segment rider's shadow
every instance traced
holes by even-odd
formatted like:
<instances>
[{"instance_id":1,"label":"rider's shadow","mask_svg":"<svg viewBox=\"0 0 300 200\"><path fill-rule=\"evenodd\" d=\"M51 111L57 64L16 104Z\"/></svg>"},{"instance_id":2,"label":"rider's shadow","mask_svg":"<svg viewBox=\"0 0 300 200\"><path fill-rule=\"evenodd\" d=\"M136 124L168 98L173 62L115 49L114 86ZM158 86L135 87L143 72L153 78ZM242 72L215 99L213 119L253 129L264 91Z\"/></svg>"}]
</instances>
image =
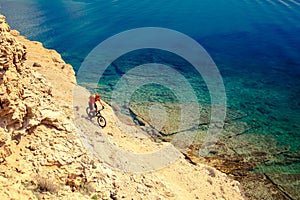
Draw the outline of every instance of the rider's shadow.
<instances>
[{"instance_id":1,"label":"rider's shadow","mask_svg":"<svg viewBox=\"0 0 300 200\"><path fill-rule=\"evenodd\" d=\"M83 117L92 123L92 124L97 126L98 125L96 119L97 119L96 115L94 115L91 117L87 116Z\"/></svg>"}]
</instances>

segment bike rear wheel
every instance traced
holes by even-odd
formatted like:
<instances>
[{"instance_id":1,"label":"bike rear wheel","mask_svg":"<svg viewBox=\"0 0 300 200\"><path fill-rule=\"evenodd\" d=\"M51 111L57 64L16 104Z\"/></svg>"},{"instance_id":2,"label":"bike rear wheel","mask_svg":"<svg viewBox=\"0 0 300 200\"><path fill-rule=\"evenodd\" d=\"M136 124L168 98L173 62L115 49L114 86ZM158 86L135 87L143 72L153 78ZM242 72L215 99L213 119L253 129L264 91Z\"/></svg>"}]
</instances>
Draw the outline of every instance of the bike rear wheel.
<instances>
[{"instance_id":1,"label":"bike rear wheel","mask_svg":"<svg viewBox=\"0 0 300 200\"><path fill-rule=\"evenodd\" d=\"M92 112L88 106L86 109L86 114L87 114L89 118L91 118L95 117L95 113L92 109Z\"/></svg>"},{"instance_id":2,"label":"bike rear wheel","mask_svg":"<svg viewBox=\"0 0 300 200\"><path fill-rule=\"evenodd\" d=\"M100 127L102 127L102 128L106 126L106 122L105 118L101 115L99 117L98 115L97 121Z\"/></svg>"}]
</instances>

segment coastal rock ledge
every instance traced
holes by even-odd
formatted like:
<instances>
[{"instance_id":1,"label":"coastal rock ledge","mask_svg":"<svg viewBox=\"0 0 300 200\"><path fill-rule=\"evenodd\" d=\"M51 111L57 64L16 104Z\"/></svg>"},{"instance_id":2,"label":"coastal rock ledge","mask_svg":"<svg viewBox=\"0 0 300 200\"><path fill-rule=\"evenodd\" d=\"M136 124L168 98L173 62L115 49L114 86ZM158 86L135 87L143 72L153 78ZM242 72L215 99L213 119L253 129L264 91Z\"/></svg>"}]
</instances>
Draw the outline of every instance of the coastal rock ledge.
<instances>
[{"instance_id":1,"label":"coastal rock ledge","mask_svg":"<svg viewBox=\"0 0 300 200\"><path fill-rule=\"evenodd\" d=\"M192 164L183 157L165 168L151 172L135 174L122 172L111 168L106 164L100 161L84 147L76 130L73 117L73 89L76 85L75 75L71 65L65 63L56 51L45 49L41 43L27 40L15 30L11 30L4 17L0 14L0 196L0 200L11 199L185 199L244 199L241 191L240 184L219 171L208 166L197 164ZM104 112L109 123L105 129L99 129L99 133L110 136L115 143L121 143L126 148L126 140L131 141L129 149L137 149L142 145L149 150L159 147L148 138L130 139L126 132L119 129L113 129L115 124L112 110L108 105Z\"/></svg>"}]
</instances>

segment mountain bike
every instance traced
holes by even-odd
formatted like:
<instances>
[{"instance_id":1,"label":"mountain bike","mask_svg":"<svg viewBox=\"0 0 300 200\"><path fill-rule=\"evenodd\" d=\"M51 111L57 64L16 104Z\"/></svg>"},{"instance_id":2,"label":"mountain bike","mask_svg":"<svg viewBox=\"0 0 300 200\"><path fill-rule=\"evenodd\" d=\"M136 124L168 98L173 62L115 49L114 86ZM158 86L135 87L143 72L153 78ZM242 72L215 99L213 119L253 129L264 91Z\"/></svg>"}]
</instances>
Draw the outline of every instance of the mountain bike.
<instances>
[{"instance_id":1,"label":"mountain bike","mask_svg":"<svg viewBox=\"0 0 300 200\"><path fill-rule=\"evenodd\" d=\"M104 105L100 111L99 109L97 113L96 110L92 110L91 112L89 107L86 108L86 112L89 118L91 119L95 117L97 117L97 121L100 127L104 128L106 125L106 120L101 113L101 112L104 108Z\"/></svg>"}]
</instances>

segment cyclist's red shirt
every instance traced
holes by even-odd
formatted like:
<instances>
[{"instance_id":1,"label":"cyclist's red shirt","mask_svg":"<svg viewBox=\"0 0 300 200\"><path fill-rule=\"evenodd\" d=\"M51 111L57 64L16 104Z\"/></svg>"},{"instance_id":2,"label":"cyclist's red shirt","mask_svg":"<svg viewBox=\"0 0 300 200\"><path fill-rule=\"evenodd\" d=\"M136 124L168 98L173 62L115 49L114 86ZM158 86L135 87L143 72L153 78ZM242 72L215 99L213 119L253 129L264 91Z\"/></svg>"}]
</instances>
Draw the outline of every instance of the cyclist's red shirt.
<instances>
[{"instance_id":1,"label":"cyclist's red shirt","mask_svg":"<svg viewBox=\"0 0 300 200\"><path fill-rule=\"evenodd\" d=\"M93 104L95 103L95 98L92 96L90 96L90 103Z\"/></svg>"}]
</instances>

